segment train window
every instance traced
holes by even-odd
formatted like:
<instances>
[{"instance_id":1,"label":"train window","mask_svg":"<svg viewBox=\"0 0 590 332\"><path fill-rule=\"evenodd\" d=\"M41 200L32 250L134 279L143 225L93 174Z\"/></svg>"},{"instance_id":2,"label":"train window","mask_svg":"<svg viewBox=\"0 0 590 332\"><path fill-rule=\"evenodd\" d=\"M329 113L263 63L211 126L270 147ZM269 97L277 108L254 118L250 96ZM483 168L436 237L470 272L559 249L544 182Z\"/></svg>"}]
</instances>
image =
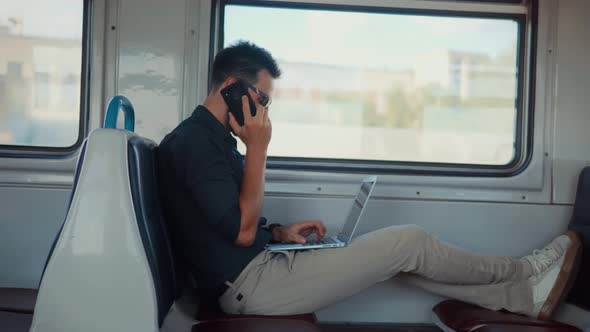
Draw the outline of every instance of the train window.
<instances>
[{"instance_id":1,"label":"train window","mask_svg":"<svg viewBox=\"0 0 590 332\"><path fill-rule=\"evenodd\" d=\"M84 1L76 0L58 0L54 1L34 0L0 0L0 81L0 144L7 148L23 149L23 147L50 148L72 148L79 141L80 133L83 43Z\"/></svg>"},{"instance_id":2,"label":"train window","mask_svg":"<svg viewBox=\"0 0 590 332\"><path fill-rule=\"evenodd\" d=\"M281 160L339 160L390 163L395 162L482 165L505 168L519 159L521 102L520 92L523 19L519 16L446 12L442 14L433 11L397 12L393 9L357 11L352 7L340 8L289 6L285 4L274 7L267 2L261 7L243 2L224 5L222 45L227 46L239 40L249 40L269 50L279 63L284 75L276 82L270 114L273 122L273 137L268 154Z\"/></svg>"}]
</instances>

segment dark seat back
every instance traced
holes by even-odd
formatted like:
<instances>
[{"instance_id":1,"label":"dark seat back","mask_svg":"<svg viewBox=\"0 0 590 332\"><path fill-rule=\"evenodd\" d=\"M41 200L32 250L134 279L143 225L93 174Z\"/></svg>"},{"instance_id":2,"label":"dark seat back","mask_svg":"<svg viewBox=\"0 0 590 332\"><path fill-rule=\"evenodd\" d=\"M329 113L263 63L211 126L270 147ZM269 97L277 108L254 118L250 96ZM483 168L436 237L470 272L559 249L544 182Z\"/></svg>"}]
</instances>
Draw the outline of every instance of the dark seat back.
<instances>
[{"instance_id":1,"label":"dark seat back","mask_svg":"<svg viewBox=\"0 0 590 332\"><path fill-rule=\"evenodd\" d=\"M590 167L586 167L580 172L578 183L574 208L572 218L570 222L569 229L574 231L580 235L583 245L582 258L578 275L570 292L568 301L590 310Z\"/></svg>"},{"instance_id":2,"label":"dark seat back","mask_svg":"<svg viewBox=\"0 0 590 332\"><path fill-rule=\"evenodd\" d=\"M174 264L168 232L161 210L158 186L156 150L158 146L153 141L137 136L130 136L128 143L128 159L130 186L138 226L152 274L158 303L158 318L160 327L164 319L176 297L176 280Z\"/></svg>"}]
</instances>

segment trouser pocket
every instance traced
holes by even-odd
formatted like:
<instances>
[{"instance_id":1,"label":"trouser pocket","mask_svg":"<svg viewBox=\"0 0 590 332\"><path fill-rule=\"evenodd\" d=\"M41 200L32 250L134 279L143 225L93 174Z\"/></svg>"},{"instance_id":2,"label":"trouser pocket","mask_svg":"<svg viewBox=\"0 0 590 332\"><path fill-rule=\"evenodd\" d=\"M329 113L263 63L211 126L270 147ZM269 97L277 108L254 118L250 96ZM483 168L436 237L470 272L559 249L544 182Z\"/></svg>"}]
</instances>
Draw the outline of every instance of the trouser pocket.
<instances>
[{"instance_id":1,"label":"trouser pocket","mask_svg":"<svg viewBox=\"0 0 590 332\"><path fill-rule=\"evenodd\" d=\"M249 298L255 293L262 278L261 277L263 273L264 265L272 259L286 259L289 271L292 271L292 267L294 259L294 253L291 251L265 251L263 258L259 262L247 267L236 279L234 283L226 282L228 288L224 294L219 299L220 306L224 312L232 314L242 314Z\"/></svg>"},{"instance_id":2,"label":"trouser pocket","mask_svg":"<svg viewBox=\"0 0 590 332\"><path fill-rule=\"evenodd\" d=\"M262 258L259 262L252 261L236 279L234 283L227 281L225 283L228 287L228 288L219 299L219 304L224 312L232 314L241 314L249 296L252 294L257 287L260 280L260 277L262 266L275 256L273 252L265 251ZM258 260L261 258L255 258Z\"/></svg>"},{"instance_id":3,"label":"trouser pocket","mask_svg":"<svg viewBox=\"0 0 590 332\"><path fill-rule=\"evenodd\" d=\"M219 299L219 304L221 308L225 313L232 314L239 314L240 312L242 302L244 298L243 294L241 294L240 290L231 283L227 282L229 288L223 293Z\"/></svg>"}]
</instances>

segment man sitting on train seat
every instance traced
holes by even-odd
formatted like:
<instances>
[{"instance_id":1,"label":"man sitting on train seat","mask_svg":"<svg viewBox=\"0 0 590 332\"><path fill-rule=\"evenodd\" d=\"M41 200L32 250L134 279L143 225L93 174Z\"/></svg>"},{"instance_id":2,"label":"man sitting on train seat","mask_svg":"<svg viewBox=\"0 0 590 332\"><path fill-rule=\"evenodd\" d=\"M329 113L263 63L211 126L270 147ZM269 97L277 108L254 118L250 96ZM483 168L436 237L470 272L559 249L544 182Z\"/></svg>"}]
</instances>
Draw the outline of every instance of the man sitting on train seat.
<instances>
[{"instance_id":1,"label":"man sitting on train seat","mask_svg":"<svg viewBox=\"0 0 590 332\"><path fill-rule=\"evenodd\" d=\"M392 226L359 236L347 248L270 252L264 246L270 242L304 243L306 236L315 233L320 240L327 231L321 221L300 221L289 225L265 227L260 216L263 203L267 150L272 130L268 107L273 90L273 81L281 75L277 64L269 52L249 42L240 42L219 52L213 63L211 92L192 114L162 140L159 150L159 166L162 196L166 217L173 231L173 238L187 261L201 291L218 301L222 309L228 313L282 315L312 312L350 296L379 282L396 277L435 293L493 309L503 309L543 319L549 318L567 290L576 259L579 240L575 234L567 233L556 238L543 249L520 259L476 255L438 240L415 225ZM256 107L256 116L251 115L248 98L242 97L244 125L230 112L221 91L239 80L243 81ZM246 145L246 153L243 157L236 148L237 142L232 133Z\"/></svg>"}]
</instances>

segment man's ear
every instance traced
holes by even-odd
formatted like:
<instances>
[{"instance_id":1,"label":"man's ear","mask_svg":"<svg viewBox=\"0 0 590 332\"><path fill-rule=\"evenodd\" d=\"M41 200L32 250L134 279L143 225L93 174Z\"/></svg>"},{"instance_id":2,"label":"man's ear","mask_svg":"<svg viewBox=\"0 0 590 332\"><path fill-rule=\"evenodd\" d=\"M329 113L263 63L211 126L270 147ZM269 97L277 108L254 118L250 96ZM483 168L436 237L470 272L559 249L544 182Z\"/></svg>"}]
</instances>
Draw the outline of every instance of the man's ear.
<instances>
[{"instance_id":1,"label":"man's ear","mask_svg":"<svg viewBox=\"0 0 590 332\"><path fill-rule=\"evenodd\" d=\"M212 94L216 94L220 93L221 90L237 81L238 79L232 76L229 76L224 82L217 86L218 87L213 86L211 91L209 92Z\"/></svg>"},{"instance_id":2,"label":"man's ear","mask_svg":"<svg viewBox=\"0 0 590 332\"><path fill-rule=\"evenodd\" d=\"M229 76L222 84L220 88L220 90L234 83L238 80L237 78L233 76Z\"/></svg>"}]
</instances>

